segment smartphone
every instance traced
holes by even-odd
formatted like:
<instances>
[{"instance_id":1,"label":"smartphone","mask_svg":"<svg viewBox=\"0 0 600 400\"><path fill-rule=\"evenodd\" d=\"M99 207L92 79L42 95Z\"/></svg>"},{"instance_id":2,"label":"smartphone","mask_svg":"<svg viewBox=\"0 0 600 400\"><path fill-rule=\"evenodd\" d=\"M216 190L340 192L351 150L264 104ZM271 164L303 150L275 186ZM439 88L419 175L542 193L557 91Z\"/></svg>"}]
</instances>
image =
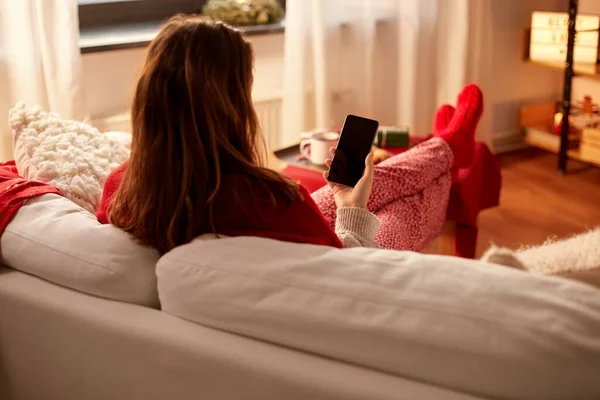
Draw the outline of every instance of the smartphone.
<instances>
[{"instance_id":1,"label":"smartphone","mask_svg":"<svg viewBox=\"0 0 600 400\"><path fill-rule=\"evenodd\" d=\"M371 149L379 127L378 121L353 115L347 115L338 142L335 155L329 170L328 181L351 187L354 187L363 175L365 167L365 160Z\"/></svg>"}]
</instances>

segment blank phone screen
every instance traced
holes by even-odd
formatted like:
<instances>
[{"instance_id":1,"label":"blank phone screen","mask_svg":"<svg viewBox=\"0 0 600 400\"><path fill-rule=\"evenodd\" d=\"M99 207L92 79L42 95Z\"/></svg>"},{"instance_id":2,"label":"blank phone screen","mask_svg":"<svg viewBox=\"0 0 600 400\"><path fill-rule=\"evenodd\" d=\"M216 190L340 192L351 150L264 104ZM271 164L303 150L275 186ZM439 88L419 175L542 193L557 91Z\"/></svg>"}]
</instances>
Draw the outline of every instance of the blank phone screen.
<instances>
[{"instance_id":1,"label":"blank phone screen","mask_svg":"<svg viewBox=\"0 0 600 400\"><path fill-rule=\"evenodd\" d=\"M338 143L336 151L329 173L328 181L333 182L352 187L354 187L361 178L364 172L365 166L365 159L371 150L375 136L378 130L379 125L378 121L352 115L348 115L344 123Z\"/></svg>"}]
</instances>

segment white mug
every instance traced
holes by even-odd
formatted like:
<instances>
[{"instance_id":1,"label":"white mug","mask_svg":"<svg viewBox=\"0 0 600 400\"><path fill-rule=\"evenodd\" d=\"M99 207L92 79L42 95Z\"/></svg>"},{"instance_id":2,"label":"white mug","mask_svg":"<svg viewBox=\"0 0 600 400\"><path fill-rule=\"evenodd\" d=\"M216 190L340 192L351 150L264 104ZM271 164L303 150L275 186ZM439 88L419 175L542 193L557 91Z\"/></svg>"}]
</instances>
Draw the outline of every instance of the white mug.
<instances>
[{"instance_id":1,"label":"white mug","mask_svg":"<svg viewBox=\"0 0 600 400\"><path fill-rule=\"evenodd\" d=\"M329 153L329 149L336 146L339 138L339 134L335 132L315 132L310 138L303 140L300 144L300 153L312 163L316 165L324 165L326 159L331 157Z\"/></svg>"}]
</instances>

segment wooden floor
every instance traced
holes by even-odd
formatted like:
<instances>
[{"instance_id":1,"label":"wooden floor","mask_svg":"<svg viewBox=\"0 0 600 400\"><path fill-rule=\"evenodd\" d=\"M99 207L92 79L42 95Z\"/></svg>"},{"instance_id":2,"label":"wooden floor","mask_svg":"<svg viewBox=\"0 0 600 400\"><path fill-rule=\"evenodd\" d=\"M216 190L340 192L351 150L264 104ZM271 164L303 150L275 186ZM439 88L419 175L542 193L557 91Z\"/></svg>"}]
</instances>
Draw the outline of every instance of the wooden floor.
<instances>
[{"instance_id":1,"label":"wooden floor","mask_svg":"<svg viewBox=\"0 0 600 400\"><path fill-rule=\"evenodd\" d=\"M557 160L556 155L535 149L529 149L498 156L502 166L503 182L500 207L481 213L479 220L479 236L477 250L478 258L491 243L515 249L525 245L541 244L549 237L566 237L600 225L600 169L573 162L569 162L569 171L565 176L558 174L556 166Z\"/></svg>"}]
</instances>

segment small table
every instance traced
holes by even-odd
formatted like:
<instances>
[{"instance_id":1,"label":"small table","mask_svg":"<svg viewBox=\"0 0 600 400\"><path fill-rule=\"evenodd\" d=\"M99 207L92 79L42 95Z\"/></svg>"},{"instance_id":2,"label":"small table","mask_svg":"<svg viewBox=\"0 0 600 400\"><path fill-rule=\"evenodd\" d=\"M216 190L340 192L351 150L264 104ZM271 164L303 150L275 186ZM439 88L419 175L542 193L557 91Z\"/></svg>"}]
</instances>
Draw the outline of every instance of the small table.
<instances>
[{"instance_id":1,"label":"small table","mask_svg":"<svg viewBox=\"0 0 600 400\"><path fill-rule=\"evenodd\" d=\"M321 173L327 170L327 167L323 165L316 165L311 162L300 153L299 145L294 145L278 150L274 151L275 157L287 165L305 169L314 172L319 172Z\"/></svg>"},{"instance_id":2,"label":"small table","mask_svg":"<svg viewBox=\"0 0 600 400\"><path fill-rule=\"evenodd\" d=\"M477 142L475 149L475 162L468 168L461 169L452 183L447 213L447 221L440 236L421 251L427 253L454 255L467 258L475 258L478 228L477 223L477 217L480 211L497 206L500 198L501 178L500 166L495 157L484 143ZM298 145L281 149L274 152L275 157L285 164L281 172L285 175L299 182L311 193L325 185L322 175L327 167L315 165L301 156ZM405 147L396 149L385 149L391 153L398 154L407 150ZM411 147L424 139L411 139Z\"/></svg>"},{"instance_id":3,"label":"small table","mask_svg":"<svg viewBox=\"0 0 600 400\"><path fill-rule=\"evenodd\" d=\"M300 153L299 144L291 146L278 150L274 151L275 157L287 165L306 169L310 171L322 173L327 170L327 167L313 164ZM402 153L426 140L428 138L418 137L409 137L409 147L405 148L384 148L382 149L394 155Z\"/></svg>"}]
</instances>

